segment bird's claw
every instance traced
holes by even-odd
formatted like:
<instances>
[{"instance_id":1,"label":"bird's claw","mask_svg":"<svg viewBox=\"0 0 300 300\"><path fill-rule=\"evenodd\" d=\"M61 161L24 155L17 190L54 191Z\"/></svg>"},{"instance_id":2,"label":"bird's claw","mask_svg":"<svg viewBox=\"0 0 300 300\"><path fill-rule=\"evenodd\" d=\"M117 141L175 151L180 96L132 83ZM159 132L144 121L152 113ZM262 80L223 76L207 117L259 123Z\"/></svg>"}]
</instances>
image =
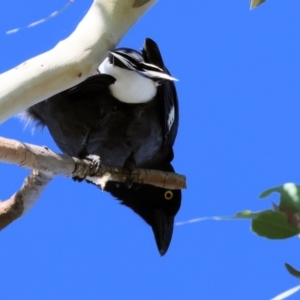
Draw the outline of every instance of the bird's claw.
<instances>
[{"instance_id":1,"label":"bird's claw","mask_svg":"<svg viewBox=\"0 0 300 300\"><path fill-rule=\"evenodd\" d=\"M93 171L90 176L92 176L96 175L99 170L101 165L101 161L100 156L96 155L89 155L84 159L88 159L87 160L91 161L92 165L91 167Z\"/></svg>"},{"instance_id":2,"label":"bird's claw","mask_svg":"<svg viewBox=\"0 0 300 300\"><path fill-rule=\"evenodd\" d=\"M77 176L73 176L72 179L77 182L81 182L86 179L87 176L94 176L99 170L101 165L101 161L100 156L96 155L89 155L84 158L85 159L91 162L91 167L89 168L93 171L88 173L90 174L86 174L82 176L84 177Z\"/></svg>"}]
</instances>

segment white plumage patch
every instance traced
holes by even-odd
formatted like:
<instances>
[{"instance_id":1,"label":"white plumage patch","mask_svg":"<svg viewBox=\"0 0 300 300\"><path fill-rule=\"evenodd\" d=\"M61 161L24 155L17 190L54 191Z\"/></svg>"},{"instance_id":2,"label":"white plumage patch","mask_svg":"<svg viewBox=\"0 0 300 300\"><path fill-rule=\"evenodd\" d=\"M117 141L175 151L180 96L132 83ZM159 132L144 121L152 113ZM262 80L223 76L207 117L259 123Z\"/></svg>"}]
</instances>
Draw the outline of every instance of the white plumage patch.
<instances>
[{"instance_id":1,"label":"white plumage patch","mask_svg":"<svg viewBox=\"0 0 300 300\"><path fill-rule=\"evenodd\" d=\"M175 108L173 105L169 113L168 120L168 130L169 132L171 128L175 119Z\"/></svg>"},{"instance_id":2,"label":"white plumage patch","mask_svg":"<svg viewBox=\"0 0 300 300\"><path fill-rule=\"evenodd\" d=\"M112 76L116 79L115 83L109 86L111 92L114 97L123 102L128 103L136 104L137 103L144 103L149 101L153 99L157 92L157 84L152 80L142 76L134 71L127 70L123 68L117 67L110 63L107 57L99 67L99 72L103 74L107 74Z\"/></svg>"},{"instance_id":3,"label":"white plumage patch","mask_svg":"<svg viewBox=\"0 0 300 300\"><path fill-rule=\"evenodd\" d=\"M139 73L139 74L155 81L157 81L157 79L164 80L174 81L178 81L177 79L173 77L166 73L164 73L162 69L155 65L144 62L138 64L142 67L137 73ZM110 54L124 64L128 69L129 70L135 71L135 65L131 62L118 53L116 52L110 52Z\"/></svg>"}]
</instances>

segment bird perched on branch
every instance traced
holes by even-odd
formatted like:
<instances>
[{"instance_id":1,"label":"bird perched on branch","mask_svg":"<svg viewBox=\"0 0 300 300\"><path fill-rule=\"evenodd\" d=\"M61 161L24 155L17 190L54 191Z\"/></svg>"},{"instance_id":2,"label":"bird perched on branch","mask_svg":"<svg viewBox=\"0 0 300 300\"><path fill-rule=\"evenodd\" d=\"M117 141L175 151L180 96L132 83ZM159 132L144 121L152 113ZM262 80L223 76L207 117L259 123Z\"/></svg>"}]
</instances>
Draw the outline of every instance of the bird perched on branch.
<instances>
[{"instance_id":1,"label":"bird perched on branch","mask_svg":"<svg viewBox=\"0 0 300 300\"><path fill-rule=\"evenodd\" d=\"M120 48L110 52L98 69L99 73L90 77L83 82L29 108L25 114L27 119L36 121L38 125L47 126L51 135L58 146L66 154L83 158L93 155L99 155L102 163L107 165L132 169L136 167L174 172L171 162L173 158L173 146L177 133L179 117L178 101L173 78L165 66L158 47L154 41L147 37L141 53L132 49ZM124 184L112 182L107 182L105 189L124 205L130 208L144 219L152 228L158 249L161 255L165 254L170 244L172 236L175 216L180 208L181 200L181 190L169 190L148 185Z\"/></svg>"}]
</instances>

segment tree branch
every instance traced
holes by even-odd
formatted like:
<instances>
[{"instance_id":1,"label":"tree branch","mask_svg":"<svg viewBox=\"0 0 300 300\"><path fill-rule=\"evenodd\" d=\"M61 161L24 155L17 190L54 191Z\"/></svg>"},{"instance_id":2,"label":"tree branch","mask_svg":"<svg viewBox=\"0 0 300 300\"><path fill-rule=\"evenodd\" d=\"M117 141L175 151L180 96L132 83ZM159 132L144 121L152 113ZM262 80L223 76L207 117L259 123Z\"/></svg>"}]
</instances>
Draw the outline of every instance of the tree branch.
<instances>
[{"instance_id":1,"label":"tree branch","mask_svg":"<svg viewBox=\"0 0 300 300\"><path fill-rule=\"evenodd\" d=\"M95 175L95 164L88 160L57 154L46 147L42 147L4 138L0 138L0 162L14 164L25 168L34 169L31 173L25 180L22 188L8 200L0 203L0 230L7 226L12 222L27 212L35 204L45 188L54 176L63 175L68 177L75 176L83 178L87 176L87 180L91 181L103 189L107 181L126 182L130 174L133 183L145 184L149 184L168 189L181 189L186 188L186 180L185 176L177 174L153 170L137 169L130 173L125 169L101 165Z\"/></svg>"},{"instance_id":2,"label":"tree branch","mask_svg":"<svg viewBox=\"0 0 300 300\"><path fill-rule=\"evenodd\" d=\"M0 162L3 162L17 165L25 168L38 170L51 176L63 175L69 177L74 176L82 178L88 176L87 179L104 188L105 182L110 181L125 182L130 174L134 183L156 185L154 186L170 189L182 189L186 188L185 176L173 173L154 170L142 169L137 169L130 173L127 169L101 165L96 174L95 173L95 165L89 160L76 158L58 154L47 148L21 142L4 138L0 138Z\"/></svg>"},{"instance_id":3,"label":"tree branch","mask_svg":"<svg viewBox=\"0 0 300 300\"><path fill-rule=\"evenodd\" d=\"M157 0L94 0L91 8L72 34L66 39L60 42L51 50L31 59L12 69L0 75L1 88L0 91L0 123L19 112L35 104L83 81L96 70L107 54L107 51L115 47L126 33L138 20Z\"/></svg>"},{"instance_id":4,"label":"tree branch","mask_svg":"<svg viewBox=\"0 0 300 300\"><path fill-rule=\"evenodd\" d=\"M0 231L18 218L22 216L30 210L37 201L49 182L51 181L52 177L49 173L41 172L36 170L32 170L30 174L25 180L22 186L19 191L14 194L9 200L0 203Z\"/></svg>"}]
</instances>

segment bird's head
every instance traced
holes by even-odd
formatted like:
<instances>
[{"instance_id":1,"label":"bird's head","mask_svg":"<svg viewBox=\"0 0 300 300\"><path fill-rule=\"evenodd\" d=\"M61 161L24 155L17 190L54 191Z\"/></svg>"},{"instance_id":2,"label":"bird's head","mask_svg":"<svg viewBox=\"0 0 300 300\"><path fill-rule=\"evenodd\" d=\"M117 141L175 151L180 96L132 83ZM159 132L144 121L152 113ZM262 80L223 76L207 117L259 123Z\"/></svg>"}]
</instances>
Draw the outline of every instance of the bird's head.
<instances>
[{"instance_id":1,"label":"bird's head","mask_svg":"<svg viewBox=\"0 0 300 300\"><path fill-rule=\"evenodd\" d=\"M130 189L123 185L118 186L113 182L108 182L105 190L109 191L113 196L120 200L122 204L130 208L147 222L152 228L159 253L163 256L167 252L172 238L175 216L179 210L181 203L181 190L170 190L156 187L149 185L133 185Z\"/></svg>"}]
</instances>

